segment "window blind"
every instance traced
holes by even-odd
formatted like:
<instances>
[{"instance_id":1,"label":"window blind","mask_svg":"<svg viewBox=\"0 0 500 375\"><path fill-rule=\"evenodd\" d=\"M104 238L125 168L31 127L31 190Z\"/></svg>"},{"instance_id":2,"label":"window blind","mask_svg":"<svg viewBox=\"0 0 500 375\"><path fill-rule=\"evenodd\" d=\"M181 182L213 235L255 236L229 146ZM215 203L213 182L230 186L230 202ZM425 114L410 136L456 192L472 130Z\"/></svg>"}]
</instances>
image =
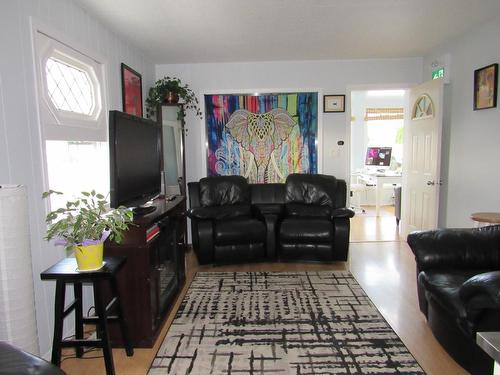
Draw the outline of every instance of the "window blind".
<instances>
[{"instance_id":1,"label":"window blind","mask_svg":"<svg viewBox=\"0 0 500 375\"><path fill-rule=\"evenodd\" d=\"M365 116L364 121L376 120L400 120L404 119L404 108L366 108Z\"/></svg>"}]
</instances>

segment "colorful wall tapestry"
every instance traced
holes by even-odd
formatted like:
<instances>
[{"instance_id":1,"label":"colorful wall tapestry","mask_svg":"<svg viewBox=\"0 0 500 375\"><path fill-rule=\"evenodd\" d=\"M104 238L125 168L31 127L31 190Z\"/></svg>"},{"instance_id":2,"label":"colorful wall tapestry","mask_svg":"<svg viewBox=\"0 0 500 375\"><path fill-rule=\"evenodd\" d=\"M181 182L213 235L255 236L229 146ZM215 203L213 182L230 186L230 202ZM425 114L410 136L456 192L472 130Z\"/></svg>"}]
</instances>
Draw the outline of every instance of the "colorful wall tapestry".
<instances>
[{"instance_id":1,"label":"colorful wall tapestry","mask_svg":"<svg viewBox=\"0 0 500 375\"><path fill-rule=\"evenodd\" d=\"M317 147L316 143L318 130L317 120L318 116L318 96L316 92L303 93L263 94L258 96L244 95L205 95L205 112L207 131L208 151L207 176L234 175L241 175L247 178L250 183L266 183L283 182L289 173L317 173Z\"/></svg>"}]
</instances>

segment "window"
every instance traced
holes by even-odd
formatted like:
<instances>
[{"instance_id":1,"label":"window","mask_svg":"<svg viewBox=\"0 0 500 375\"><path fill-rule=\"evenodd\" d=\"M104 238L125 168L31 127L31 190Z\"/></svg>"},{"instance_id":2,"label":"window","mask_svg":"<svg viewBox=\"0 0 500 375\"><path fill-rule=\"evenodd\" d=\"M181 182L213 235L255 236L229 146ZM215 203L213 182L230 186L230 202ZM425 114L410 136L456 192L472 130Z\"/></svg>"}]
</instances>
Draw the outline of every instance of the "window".
<instances>
[{"instance_id":1,"label":"window","mask_svg":"<svg viewBox=\"0 0 500 375\"><path fill-rule=\"evenodd\" d=\"M403 137L404 115L403 108L366 108L365 119L367 122L367 147L392 147L391 164L397 168L401 166L403 155Z\"/></svg>"},{"instance_id":2,"label":"window","mask_svg":"<svg viewBox=\"0 0 500 375\"><path fill-rule=\"evenodd\" d=\"M64 192L64 196L51 196L51 209L56 209L69 199L76 197L80 192L94 189L99 192L105 194L109 191L109 161L104 97L104 65L88 54L84 53L41 32L36 32L36 48L38 64L37 75L42 138L44 154L46 184L45 188Z\"/></svg>"},{"instance_id":3,"label":"window","mask_svg":"<svg viewBox=\"0 0 500 375\"><path fill-rule=\"evenodd\" d=\"M49 57L45 64L45 74L47 82L47 93L51 101L57 110L73 112L79 114L89 116L93 113L94 103L94 87L87 72L76 67L68 64L53 57Z\"/></svg>"},{"instance_id":4,"label":"window","mask_svg":"<svg viewBox=\"0 0 500 375\"><path fill-rule=\"evenodd\" d=\"M431 98L427 94L423 94L416 101L413 109L412 118L414 120L429 118L434 116L434 106Z\"/></svg>"},{"instance_id":5,"label":"window","mask_svg":"<svg viewBox=\"0 0 500 375\"><path fill-rule=\"evenodd\" d=\"M68 199L73 199L82 191L89 191L93 189L100 193L106 194L109 190L109 151L107 142L87 142L67 141L47 140L45 143L47 170L49 188L64 192L64 195L51 195L51 207L56 208L62 207Z\"/></svg>"}]
</instances>

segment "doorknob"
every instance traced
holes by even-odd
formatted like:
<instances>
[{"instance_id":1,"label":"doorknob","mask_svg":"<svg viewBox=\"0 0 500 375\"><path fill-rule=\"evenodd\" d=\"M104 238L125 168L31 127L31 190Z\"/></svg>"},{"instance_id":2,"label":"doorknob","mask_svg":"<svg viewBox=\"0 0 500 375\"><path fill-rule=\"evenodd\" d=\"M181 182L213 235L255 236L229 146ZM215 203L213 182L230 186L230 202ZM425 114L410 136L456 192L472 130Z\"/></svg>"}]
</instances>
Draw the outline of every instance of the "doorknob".
<instances>
[{"instance_id":1,"label":"doorknob","mask_svg":"<svg viewBox=\"0 0 500 375\"><path fill-rule=\"evenodd\" d=\"M433 181L427 181L427 185L430 186L434 186L436 183Z\"/></svg>"}]
</instances>

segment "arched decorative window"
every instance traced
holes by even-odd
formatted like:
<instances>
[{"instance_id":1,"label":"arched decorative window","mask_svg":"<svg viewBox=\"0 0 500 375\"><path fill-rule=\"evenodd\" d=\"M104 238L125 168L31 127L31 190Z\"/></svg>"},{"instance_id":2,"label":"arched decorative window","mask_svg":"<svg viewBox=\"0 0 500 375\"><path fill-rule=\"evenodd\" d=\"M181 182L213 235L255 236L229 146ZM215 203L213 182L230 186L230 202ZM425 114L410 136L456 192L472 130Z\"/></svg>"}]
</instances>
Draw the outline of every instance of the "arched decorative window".
<instances>
[{"instance_id":1,"label":"arched decorative window","mask_svg":"<svg viewBox=\"0 0 500 375\"><path fill-rule=\"evenodd\" d=\"M431 98L427 94L423 94L417 99L413 108L412 115L412 119L414 120L434 117L434 105Z\"/></svg>"}]
</instances>

